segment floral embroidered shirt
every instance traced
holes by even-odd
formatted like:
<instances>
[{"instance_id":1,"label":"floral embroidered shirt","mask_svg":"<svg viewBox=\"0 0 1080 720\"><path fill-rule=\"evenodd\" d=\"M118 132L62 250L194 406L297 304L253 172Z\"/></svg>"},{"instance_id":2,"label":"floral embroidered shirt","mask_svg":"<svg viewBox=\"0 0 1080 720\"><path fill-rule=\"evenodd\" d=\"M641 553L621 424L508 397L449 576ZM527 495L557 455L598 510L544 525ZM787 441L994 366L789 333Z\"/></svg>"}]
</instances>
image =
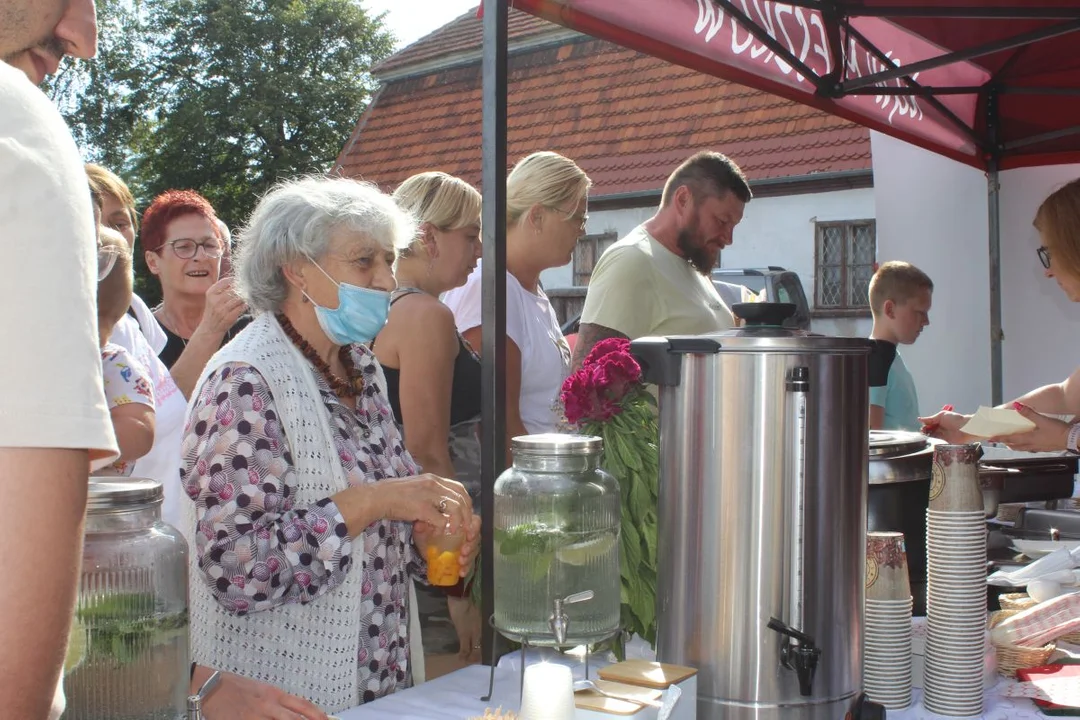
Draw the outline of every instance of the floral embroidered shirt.
<instances>
[{"instance_id":1,"label":"floral embroidered shirt","mask_svg":"<svg viewBox=\"0 0 1080 720\"><path fill-rule=\"evenodd\" d=\"M155 401L152 383L148 370L123 347L112 343L106 343L101 350L104 389L108 406L110 410L125 404L137 403L154 407ZM118 461L96 472L102 475L130 476L136 461Z\"/></svg>"},{"instance_id":2,"label":"floral embroidered shirt","mask_svg":"<svg viewBox=\"0 0 1080 720\"><path fill-rule=\"evenodd\" d=\"M210 375L199 390L183 439L181 476L186 492L197 504L195 542L199 566L213 595L224 608L239 615L269 610L284 603L308 603L339 585L347 572L363 572L360 636L357 651L362 699L366 703L411 683L407 629L408 576L422 578L427 568L421 554L413 551L411 523L381 520L365 528L349 528L331 497L301 508L293 502L298 479L273 396L263 376L251 365L231 362ZM350 487L417 474L417 465L405 450L383 388L379 386L376 359L365 347L353 346L353 362L363 373L364 389L354 410L342 403L312 366L323 404L330 418L338 453Z\"/></svg>"}]
</instances>

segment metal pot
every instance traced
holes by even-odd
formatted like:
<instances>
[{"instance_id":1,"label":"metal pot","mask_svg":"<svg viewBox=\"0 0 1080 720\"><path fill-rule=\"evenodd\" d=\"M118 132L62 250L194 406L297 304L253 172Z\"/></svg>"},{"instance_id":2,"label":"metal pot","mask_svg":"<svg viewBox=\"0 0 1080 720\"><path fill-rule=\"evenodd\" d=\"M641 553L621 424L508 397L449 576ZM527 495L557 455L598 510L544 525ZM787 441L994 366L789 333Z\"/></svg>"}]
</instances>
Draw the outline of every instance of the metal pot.
<instances>
[{"instance_id":1,"label":"metal pot","mask_svg":"<svg viewBox=\"0 0 1080 720\"><path fill-rule=\"evenodd\" d=\"M630 345L643 367L646 381L659 385L661 491L659 512L658 581L658 660L698 667L698 717L704 720L830 720L861 713L868 402L868 340L815 336L778 327L779 322L754 317L746 329L698 337L645 338Z\"/></svg>"},{"instance_id":2,"label":"metal pot","mask_svg":"<svg viewBox=\"0 0 1080 720\"><path fill-rule=\"evenodd\" d=\"M893 431L869 431L869 487L867 513L867 530L872 531L891 531L904 533L915 615L925 615L927 573L926 546L926 511L928 506L933 454L933 445L926 436L917 433Z\"/></svg>"}]
</instances>

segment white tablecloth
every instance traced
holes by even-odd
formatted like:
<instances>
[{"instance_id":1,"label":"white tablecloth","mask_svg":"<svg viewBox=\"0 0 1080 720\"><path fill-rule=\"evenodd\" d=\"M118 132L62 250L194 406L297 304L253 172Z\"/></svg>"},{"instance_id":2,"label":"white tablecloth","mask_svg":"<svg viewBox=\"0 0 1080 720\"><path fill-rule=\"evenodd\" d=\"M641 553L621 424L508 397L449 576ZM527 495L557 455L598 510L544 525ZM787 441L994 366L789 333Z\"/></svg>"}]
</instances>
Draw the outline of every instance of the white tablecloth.
<instances>
[{"instance_id":1,"label":"white tablecloth","mask_svg":"<svg viewBox=\"0 0 1080 720\"><path fill-rule=\"evenodd\" d=\"M340 720L385 720L390 717L399 720L463 720L475 716L481 716L486 707L517 710L519 706L520 675L515 671L496 668L495 694L489 702L482 702L479 698L487 693L490 667L478 665L473 665L417 686L411 689L393 694L362 706L339 714Z\"/></svg>"},{"instance_id":2,"label":"white tablecloth","mask_svg":"<svg viewBox=\"0 0 1080 720\"><path fill-rule=\"evenodd\" d=\"M471 666L416 687L339 714L340 720L384 720L391 717L397 720L462 720L481 715L486 707L518 710L520 674L510 669L496 669L495 694L489 703L480 702L479 698L487 692L489 667L483 666ZM1001 697L1001 690L1013 681L1003 678L996 687L988 692L983 720L1046 720L1030 700ZM915 703L909 709L887 711L888 720L937 720L941 717L922 708L920 690L915 690Z\"/></svg>"}]
</instances>

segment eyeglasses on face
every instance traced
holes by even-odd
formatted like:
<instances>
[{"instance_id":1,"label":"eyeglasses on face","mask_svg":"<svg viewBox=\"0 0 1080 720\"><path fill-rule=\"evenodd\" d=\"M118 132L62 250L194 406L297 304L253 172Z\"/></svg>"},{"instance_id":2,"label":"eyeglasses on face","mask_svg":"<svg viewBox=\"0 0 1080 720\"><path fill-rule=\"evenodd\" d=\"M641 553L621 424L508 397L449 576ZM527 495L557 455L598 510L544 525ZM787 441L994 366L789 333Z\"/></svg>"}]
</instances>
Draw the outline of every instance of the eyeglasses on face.
<instances>
[{"instance_id":1,"label":"eyeglasses on face","mask_svg":"<svg viewBox=\"0 0 1080 720\"><path fill-rule=\"evenodd\" d=\"M564 220L576 225L581 231L585 230L589 217L586 211L578 215L572 210L567 210L553 206L548 206L544 205L548 208L563 215Z\"/></svg>"},{"instance_id":2,"label":"eyeglasses on face","mask_svg":"<svg viewBox=\"0 0 1080 720\"><path fill-rule=\"evenodd\" d=\"M115 265L118 257L123 251L115 246L105 246L99 245L97 249L97 278L99 282L109 276Z\"/></svg>"},{"instance_id":3,"label":"eyeglasses on face","mask_svg":"<svg viewBox=\"0 0 1080 720\"><path fill-rule=\"evenodd\" d=\"M204 255L210 259L215 259L220 258L223 254L223 246L216 240L212 240L205 242L199 242L189 239L180 239L165 243L172 248L175 255L181 259L191 259L195 257L199 248L202 248Z\"/></svg>"},{"instance_id":4,"label":"eyeglasses on face","mask_svg":"<svg viewBox=\"0 0 1080 720\"><path fill-rule=\"evenodd\" d=\"M1050 267L1050 253L1049 249L1044 246L1040 246L1037 250L1038 257L1044 268L1049 269Z\"/></svg>"}]
</instances>

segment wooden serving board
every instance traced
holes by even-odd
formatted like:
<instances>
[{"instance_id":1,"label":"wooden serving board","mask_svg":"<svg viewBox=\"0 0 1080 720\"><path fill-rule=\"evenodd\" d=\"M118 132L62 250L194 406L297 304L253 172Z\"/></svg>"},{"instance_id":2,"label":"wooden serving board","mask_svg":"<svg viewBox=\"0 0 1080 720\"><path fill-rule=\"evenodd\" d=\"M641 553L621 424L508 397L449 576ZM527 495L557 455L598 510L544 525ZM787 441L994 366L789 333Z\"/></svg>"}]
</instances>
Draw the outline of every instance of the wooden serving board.
<instances>
[{"instance_id":1,"label":"wooden serving board","mask_svg":"<svg viewBox=\"0 0 1080 720\"><path fill-rule=\"evenodd\" d=\"M591 689L575 693L575 704L577 708L617 715L628 716L633 715L646 707L638 703L611 698L599 694ZM634 699L649 700L658 700L662 694L659 690L633 685L602 680L595 681L597 686L607 692Z\"/></svg>"},{"instance_id":2,"label":"wooden serving board","mask_svg":"<svg viewBox=\"0 0 1080 720\"><path fill-rule=\"evenodd\" d=\"M599 677L605 680L663 690L674 684L677 684L697 674L697 670L689 667L639 660L629 660L602 668L598 672Z\"/></svg>"}]
</instances>

